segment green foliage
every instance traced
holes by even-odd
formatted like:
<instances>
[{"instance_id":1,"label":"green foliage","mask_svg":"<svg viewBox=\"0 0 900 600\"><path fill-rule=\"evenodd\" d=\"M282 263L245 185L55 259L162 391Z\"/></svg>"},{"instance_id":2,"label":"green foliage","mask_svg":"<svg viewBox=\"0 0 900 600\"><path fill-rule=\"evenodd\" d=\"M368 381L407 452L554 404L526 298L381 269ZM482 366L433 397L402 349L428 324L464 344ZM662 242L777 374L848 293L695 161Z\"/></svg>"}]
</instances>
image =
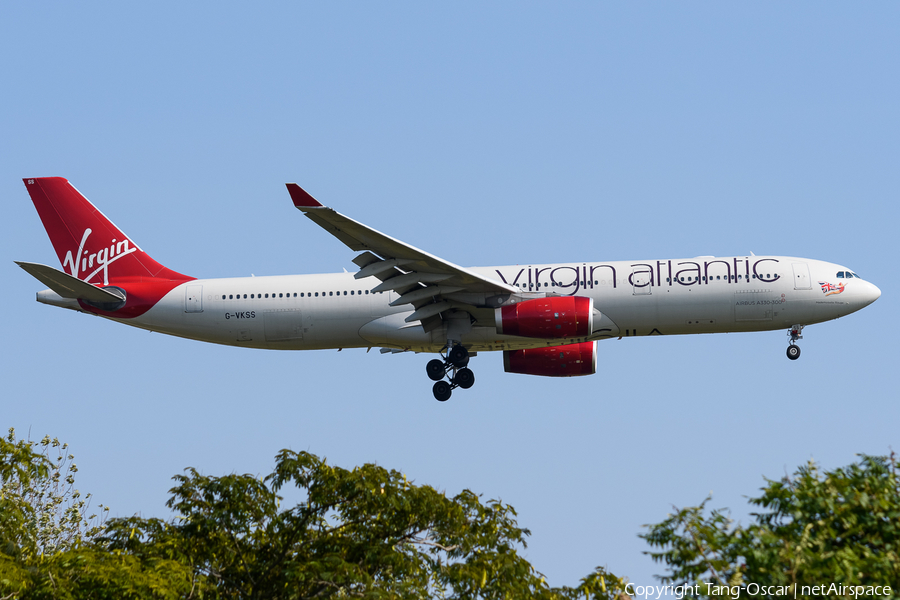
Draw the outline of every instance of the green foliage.
<instances>
[{"instance_id":1,"label":"green foliage","mask_svg":"<svg viewBox=\"0 0 900 600\"><path fill-rule=\"evenodd\" d=\"M663 550L650 553L654 560L668 565L668 574L660 578L665 583L694 586L701 582L711 582L719 586L755 584L770 586L814 585L825 582L836 582L845 585L888 586L900 587L900 486L896 456L886 457L861 456L857 463L824 474L814 462L799 468L793 477L778 481L768 480L761 496L750 500L751 504L764 510L753 514L754 522L745 527L733 523L722 510L706 511L707 498L700 506L681 509L661 523L649 527L649 531L641 536L652 546ZM711 596L706 586L701 586L701 597Z\"/></svg>"},{"instance_id":2,"label":"green foliage","mask_svg":"<svg viewBox=\"0 0 900 600\"><path fill-rule=\"evenodd\" d=\"M103 521L96 514L88 514L90 494L82 496L75 486L76 465L67 445L46 437L38 443L15 439L15 433L11 428L8 437L0 439L0 598L58 599L105 598L185 598L190 592L190 570L175 561L154 560L142 561L126 554L95 547L92 541L103 528Z\"/></svg>"},{"instance_id":3,"label":"green foliage","mask_svg":"<svg viewBox=\"0 0 900 600\"><path fill-rule=\"evenodd\" d=\"M283 450L276 458L276 469L263 479L249 475L204 476L192 468L177 476L168 505L177 515L170 521L134 517L102 521L87 512L89 495L82 497L75 486L76 467L66 445L48 437L38 443L16 441L13 431L0 445L0 599L203 599L402 598L518 599L617 598L625 583L599 567L576 587L553 588L520 554L530 533L517 525L515 509L497 500L483 501L468 489L452 497L429 486L417 486L402 474L369 464L352 470L333 467L313 455ZM300 499L295 506L283 507L282 491Z\"/></svg>"},{"instance_id":4,"label":"green foliage","mask_svg":"<svg viewBox=\"0 0 900 600\"><path fill-rule=\"evenodd\" d=\"M32 600L131 600L146 599L173 600L190 597L191 588L190 570L174 561L158 560L144 561L124 553L116 553L90 547L84 547L76 550L69 550L39 558L22 565L0 555L0 593L9 593L8 597Z\"/></svg>"},{"instance_id":5,"label":"green foliage","mask_svg":"<svg viewBox=\"0 0 900 600\"><path fill-rule=\"evenodd\" d=\"M262 479L249 475L205 476L192 469L177 477L168 505L179 515L173 522L136 518L110 520L103 542L107 548L145 559L174 560L190 566L195 590L207 598L307 598L328 597L407 598L613 598L624 582L600 569L575 588L550 588L542 577L519 553L529 532L517 526L515 509L497 500L483 502L469 490L451 497L428 486L417 486L400 473L369 464L350 470L330 466L312 454L285 450L278 454L274 472ZM291 508L281 508L283 489L299 495L303 500Z\"/></svg>"},{"instance_id":6,"label":"green foliage","mask_svg":"<svg viewBox=\"0 0 900 600\"><path fill-rule=\"evenodd\" d=\"M14 430L10 429L6 439L0 439L0 530L0 539L7 554L29 557L61 551L75 547L84 539L91 538L101 530L102 522L96 514L88 514L90 493L83 497L75 485L75 475L78 469L73 455L67 453L68 446L46 436L39 442L16 440Z\"/></svg>"}]
</instances>

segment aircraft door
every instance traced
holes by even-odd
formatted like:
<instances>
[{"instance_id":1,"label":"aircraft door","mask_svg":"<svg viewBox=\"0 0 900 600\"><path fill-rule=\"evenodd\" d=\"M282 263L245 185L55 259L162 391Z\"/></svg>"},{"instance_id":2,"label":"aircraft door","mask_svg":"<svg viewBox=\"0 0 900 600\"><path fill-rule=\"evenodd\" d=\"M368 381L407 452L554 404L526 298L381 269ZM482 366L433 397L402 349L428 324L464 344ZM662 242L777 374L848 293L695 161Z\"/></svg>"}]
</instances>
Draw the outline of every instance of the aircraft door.
<instances>
[{"instance_id":1,"label":"aircraft door","mask_svg":"<svg viewBox=\"0 0 900 600\"><path fill-rule=\"evenodd\" d=\"M197 313L202 312L202 285L187 285L185 289L185 313Z\"/></svg>"},{"instance_id":2,"label":"aircraft door","mask_svg":"<svg viewBox=\"0 0 900 600\"><path fill-rule=\"evenodd\" d=\"M652 270L650 266L646 265L637 265L633 267L633 271L630 278L633 286L633 295L650 295L652 292Z\"/></svg>"},{"instance_id":3,"label":"aircraft door","mask_svg":"<svg viewBox=\"0 0 900 600\"><path fill-rule=\"evenodd\" d=\"M809 269L807 263L794 263L792 264L794 276L794 290L806 290L811 289L811 281Z\"/></svg>"}]
</instances>

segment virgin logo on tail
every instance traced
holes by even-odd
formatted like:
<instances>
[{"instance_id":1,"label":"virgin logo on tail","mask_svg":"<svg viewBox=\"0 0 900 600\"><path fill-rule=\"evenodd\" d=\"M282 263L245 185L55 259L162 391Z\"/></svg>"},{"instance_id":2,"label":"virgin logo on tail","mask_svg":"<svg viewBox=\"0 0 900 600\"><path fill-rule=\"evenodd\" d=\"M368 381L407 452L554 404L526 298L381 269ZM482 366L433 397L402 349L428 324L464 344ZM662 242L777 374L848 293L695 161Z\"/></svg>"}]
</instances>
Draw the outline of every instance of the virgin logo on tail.
<instances>
[{"instance_id":1,"label":"virgin logo on tail","mask_svg":"<svg viewBox=\"0 0 900 600\"><path fill-rule=\"evenodd\" d=\"M114 239L109 245L96 252L92 252L84 249L92 230L88 227L84 232L79 247L74 256L71 250L67 251L63 264L64 269L68 268L71 275L84 281L90 283L95 276L102 272L103 276L103 285L109 285L109 265L122 258L139 250L137 246L127 238L121 241ZM78 274L86 272L90 269L95 269L82 277Z\"/></svg>"}]
</instances>

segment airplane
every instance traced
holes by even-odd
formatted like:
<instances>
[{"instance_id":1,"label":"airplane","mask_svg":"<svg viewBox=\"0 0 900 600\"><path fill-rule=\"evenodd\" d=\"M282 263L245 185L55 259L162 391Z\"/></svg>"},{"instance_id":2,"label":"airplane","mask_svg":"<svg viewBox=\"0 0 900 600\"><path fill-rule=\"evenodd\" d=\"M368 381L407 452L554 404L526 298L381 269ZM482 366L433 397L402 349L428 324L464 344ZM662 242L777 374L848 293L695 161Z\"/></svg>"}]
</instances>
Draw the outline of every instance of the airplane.
<instances>
[{"instance_id":1,"label":"airplane","mask_svg":"<svg viewBox=\"0 0 900 600\"><path fill-rule=\"evenodd\" d=\"M682 259L584 262L464 268L400 241L326 207L295 183L285 184L295 207L357 254L354 273L199 279L171 270L152 259L63 177L23 179L64 270L17 260L18 265L49 288L36 293L38 302L94 315L147 330L195 340L240 347L287 350L365 348L381 347L381 353L408 351L439 354L425 365L436 400L447 401L455 388L472 388L475 378L468 361L479 352L502 351L505 372L553 377L590 375L596 372L597 340L627 337L778 330L788 328L787 357L795 361L801 354L797 343L805 326L843 317L878 300L881 290L846 267L825 261L781 256L704 256Z\"/></svg>"}]
</instances>

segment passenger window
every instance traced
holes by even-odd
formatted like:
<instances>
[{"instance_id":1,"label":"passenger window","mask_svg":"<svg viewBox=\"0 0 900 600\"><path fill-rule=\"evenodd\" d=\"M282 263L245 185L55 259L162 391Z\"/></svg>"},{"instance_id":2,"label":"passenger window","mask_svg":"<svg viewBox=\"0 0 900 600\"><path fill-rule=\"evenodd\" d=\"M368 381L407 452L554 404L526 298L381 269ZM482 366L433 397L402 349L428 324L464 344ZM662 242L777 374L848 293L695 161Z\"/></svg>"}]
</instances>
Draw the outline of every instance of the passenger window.
<instances>
[{"instance_id":1,"label":"passenger window","mask_svg":"<svg viewBox=\"0 0 900 600\"><path fill-rule=\"evenodd\" d=\"M226 297L224 294L222 297L222 300L225 300L226 298Z\"/></svg>"},{"instance_id":2,"label":"passenger window","mask_svg":"<svg viewBox=\"0 0 900 600\"><path fill-rule=\"evenodd\" d=\"M369 294L369 290L366 290L365 293L367 295Z\"/></svg>"},{"instance_id":3,"label":"passenger window","mask_svg":"<svg viewBox=\"0 0 900 600\"><path fill-rule=\"evenodd\" d=\"M329 292L329 296L333 296L333 292Z\"/></svg>"},{"instance_id":4,"label":"passenger window","mask_svg":"<svg viewBox=\"0 0 900 600\"><path fill-rule=\"evenodd\" d=\"M319 295L319 293L317 292L315 292L315 297L318 297Z\"/></svg>"},{"instance_id":5,"label":"passenger window","mask_svg":"<svg viewBox=\"0 0 900 600\"><path fill-rule=\"evenodd\" d=\"M343 295L347 296L345 295L347 295L347 291L345 290L343 293Z\"/></svg>"},{"instance_id":6,"label":"passenger window","mask_svg":"<svg viewBox=\"0 0 900 600\"><path fill-rule=\"evenodd\" d=\"M354 291L352 289L350 292L350 295L354 295Z\"/></svg>"}]
</instances>

